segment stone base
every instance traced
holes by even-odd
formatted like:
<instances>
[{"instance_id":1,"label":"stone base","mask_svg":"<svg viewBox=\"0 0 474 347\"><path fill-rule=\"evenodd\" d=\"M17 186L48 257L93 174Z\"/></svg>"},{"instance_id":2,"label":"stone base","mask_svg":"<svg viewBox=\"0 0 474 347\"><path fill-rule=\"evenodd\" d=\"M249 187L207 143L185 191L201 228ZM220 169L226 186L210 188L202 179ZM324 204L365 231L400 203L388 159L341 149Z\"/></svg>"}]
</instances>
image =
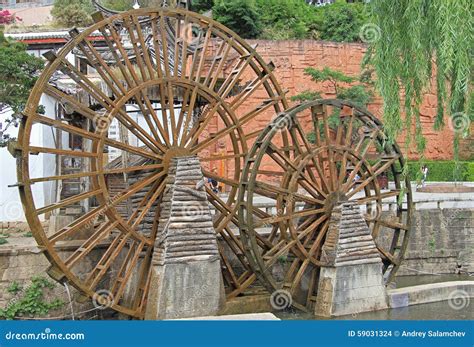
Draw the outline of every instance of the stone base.
<instances>
[{"instance_id":1,"label":"stone base","mask_svg":"<svg viewBox=\"0 0 474 347\"><path fill-rule=\"evenodd\" d=\"M204 185L204 180L198 156L173 158L170 162L170 175L168 176L167 189L161 204L162 212L152 260L152 275L148 297L145 318L150 319L175 319L217 315L221 309L225 296L221 270L220 259L215 230L213 226L212 217Z\"/></svg>"},{"instance_id":2,"label":"stone base","mask_svg":"<svg viewBox=\"0 0 474 347\"><path fill-rule=\"evenodd\" d=\"M216 315L219 311L223 303L219 300L224 297L220 269L220 262L218 257L178 262L165 264L162 270L159 292L167 295L160 295L156 309L156 319L170 319L185 318Z\"/></svg>"},{"instance_id":3,"label":"stone base","mask_svg":"<svg viewBox=\"0 0 474 347\"><path fill-rule=\"evenodd\" d=\"M387 305L386 290L382 279L382 263L367 263L365 264L351 265L331 267L322 267L321 269L315 315L328 317L333 316L339 316L377 310L386 309Z\"/></svg>"}]
</instances>

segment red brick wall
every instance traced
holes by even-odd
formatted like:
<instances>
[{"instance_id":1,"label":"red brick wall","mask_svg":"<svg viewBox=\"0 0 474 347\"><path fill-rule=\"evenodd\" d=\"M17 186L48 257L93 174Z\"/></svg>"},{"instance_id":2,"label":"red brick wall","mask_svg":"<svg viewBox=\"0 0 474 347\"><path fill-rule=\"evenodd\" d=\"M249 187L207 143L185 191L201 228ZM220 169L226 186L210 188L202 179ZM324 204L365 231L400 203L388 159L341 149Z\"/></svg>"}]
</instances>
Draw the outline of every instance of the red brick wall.
<instances>
[{"instance_id":1,"label":"red brick wall","mask_svg":"<svg viewBox=\"0 0 474 347\"><path fill-rule=\"evenodd\" d=\"M367 48L364 44L346 43L336 43L307 40L297 41L278 41L250 40L250 44L258 44L257 50L266 62L273 61L276 66L275 73L283 89L289 89L288 98L308 89L320 90L326 94L322 97L334 97L333 90L328 83L313 83L310 78L304 74L304 69L308 67L322 68L327 66L353 76L359 75L361 71L361 61ZM448 126L441 132L434 131L433 126L436 113L436 102L435 87L430 92L426 94L420 110L423 127L423 132L427 140L427 149L425 153L427 159L449 160L453 158L453 134ZM378 96L369 107L370 111L379 118L382 118L382 101ZM418 154L412 150L410 158L417 158ZM402 135L398 141L400 145L404 144L404 139Z\"/></svg>"}]
</instances>

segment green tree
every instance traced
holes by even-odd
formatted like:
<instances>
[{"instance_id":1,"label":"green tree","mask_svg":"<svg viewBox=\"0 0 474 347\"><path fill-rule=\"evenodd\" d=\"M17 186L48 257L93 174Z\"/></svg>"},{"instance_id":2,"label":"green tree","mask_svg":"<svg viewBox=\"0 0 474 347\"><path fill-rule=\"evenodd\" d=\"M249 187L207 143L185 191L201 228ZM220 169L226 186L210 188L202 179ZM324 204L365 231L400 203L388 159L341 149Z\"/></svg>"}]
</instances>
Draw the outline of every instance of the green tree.
<instances>
[{"instance_id":1,"label":"green tree","mask_svg":"<svg viewBox=\"0 0 474 347\"><path fill-rule=\"evenodd\" d=\"M311 80L315 82L329 82L333 88L336 98L350 101L360 107L366 107L373 99L372 83L369 72L365 71L358 77L349 76L339 71L325 67L319 70L311 67L305 69L305 74L311 77ZM322 98L322 91L315 91L307 90L291 98L292 101L303 102ZM339 116L340 112L338 109L334 109L332 114L329 118L329 124L331 128L335 128L339 123ZM353 85L346 87L342 86L347 84L354 84Z\"/></svg>"},{"instance_id":2,"label":"green tree","mask_svg":"<svg viewBox=\"0 0 474 347\"><path fill-rule=\"evenodd\" d=\"M202 13L211 10L214 4L214 0L193 0L191 3L191 9L192 11Z\"/></svg>"},{"instance_id":3,"label":"green tree","mask_svg":"<svg viewBox=\"0 0 474 347\"><path fill-rule=\"evenodd\" d=\"M350 83L355 82L356 78L346 75L342 72L325 67L321 70L316 69L311 67L304 69L305 74L311 77L312 81L317 82L322 82L329 81L332 85L334 89L335 94L338 94L339 90L339 83Z\"/></svg>"},{"instance_id":4,"label":"green tree","mask_svg":"<svg viewBox=\"0 0 474 347\"><path fill-rule=\"evenodd\" d=\"M17 125L17 120L27 101L30 91L35 83L40 70L43 68L43 60L35 57L27 53L26 48L24 44L6 39L3 33L3 28L0 24L0 114L5 113L11 110L13 113L13 118L8 118L0 123L0 146L5 146L10 137L4 132L12 125Z\"/></svg>"},{"instance_id":5,"label":"green tree","mask_svg":"<svg viewBox=\"0 0 474 347\"><path fill-rule=\"evenodd\" d=\"M51 13L54 19L58 25L67 27L82 26L86 26L92 23L90 15L94 10L91 0L55 0L53 8Z\"/></svg>"},{"instance_id":6,"label":"green tree","mask_svg":"<svg viewBox=\"0 0 474 347\"><path fill-rule=\"evenodd\" d=\"M226 0L217 0L213 8L213 18L230 28L243 38L252 39L258 37L261 31L261 26L260 17L254 0L235 0L230 2Z\"/></svg>"},{"instance_id":7,"label":"green tree","mask_svg":"<svg viewBox=\"0 0 474 347\"><path fill-rule=\"evenodd\" d=\"M317 33L317 38L322 40L340 42L351 42L360 41L360 31L362 27L368 20L368 15L364 4L360 3L348 3L345 1L339 0L333 4L319 7L315 9L314 18L312 25Z\"/></svg>"},{"instance_id":8,"label":"green tree","mask_svg":"<svg viewBox=\"0 0 474 347\"><path fill-rule=\"evenodd\" d=\"M297 38L301 39L310 36L311 23L314 16L314 9L306 4L305 0L257 0L257 5L263 25L263 31L261 37L267 39L292 39Z\"/></svg>"}]
</instances>

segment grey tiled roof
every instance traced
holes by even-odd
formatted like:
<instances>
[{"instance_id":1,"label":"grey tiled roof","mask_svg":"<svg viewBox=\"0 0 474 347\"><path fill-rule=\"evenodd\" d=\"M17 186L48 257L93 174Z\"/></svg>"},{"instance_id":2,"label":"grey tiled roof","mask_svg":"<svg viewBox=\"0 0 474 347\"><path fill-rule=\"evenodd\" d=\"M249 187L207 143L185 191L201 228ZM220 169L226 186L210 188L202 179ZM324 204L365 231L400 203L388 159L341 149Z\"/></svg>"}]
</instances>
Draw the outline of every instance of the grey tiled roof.
<instances>
[{"instance_id":1,"label":"grey tiled roof","mask_svg":"<svg viewBox=\"0 0 474 347\"><path fill-rule=\"evenodd\" d=\"M68 30L59 30L55 31L32 32L10 33L5 33L6 37L16 40L24 40L45 39L56 39L58 38L68 40L70 39L70 36ZM95 32L90 36L102 36L101 32Z\"/></svg>"}]
</instances>

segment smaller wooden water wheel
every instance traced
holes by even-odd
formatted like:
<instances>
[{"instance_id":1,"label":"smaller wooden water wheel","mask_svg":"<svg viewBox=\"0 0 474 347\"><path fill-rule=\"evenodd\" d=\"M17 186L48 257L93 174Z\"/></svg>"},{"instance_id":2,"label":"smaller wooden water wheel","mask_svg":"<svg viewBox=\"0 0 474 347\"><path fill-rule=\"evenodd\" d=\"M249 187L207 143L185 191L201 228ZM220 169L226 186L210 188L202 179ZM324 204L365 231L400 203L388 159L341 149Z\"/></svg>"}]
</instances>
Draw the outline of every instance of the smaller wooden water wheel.
<instances>
[{"instance_id":1,"label":"smaller wooden water wheel","mask_svg":"<svg viewBox=\"0 0 474 347\"><path fill-rule=\"evenodd\" d=\"M383 262L383 270L387 281L394 277L407 245L410 221L411 191L409 181L402 182L401 172L404 162L402 155L396 144L386 142L381 122L368 112L350 103L336 100L320 100L294 107L279 115L259 136L249 153L243 173L239 196L241 202L239 216L241 236L249 263L257 276L270 292L283 288L291 293L293 306L305 310L313 308L317 292L317 280L321 264L320 257L333 208L338 203L352 200L357 202L370 229ZM258 218L254 211L260 203L274 204L276 209L270 218ZM393 183L387 188L387 175L393 179ZM406 203L402 203L402 194L406 199Z\"/></svg>"}]
</instances>

